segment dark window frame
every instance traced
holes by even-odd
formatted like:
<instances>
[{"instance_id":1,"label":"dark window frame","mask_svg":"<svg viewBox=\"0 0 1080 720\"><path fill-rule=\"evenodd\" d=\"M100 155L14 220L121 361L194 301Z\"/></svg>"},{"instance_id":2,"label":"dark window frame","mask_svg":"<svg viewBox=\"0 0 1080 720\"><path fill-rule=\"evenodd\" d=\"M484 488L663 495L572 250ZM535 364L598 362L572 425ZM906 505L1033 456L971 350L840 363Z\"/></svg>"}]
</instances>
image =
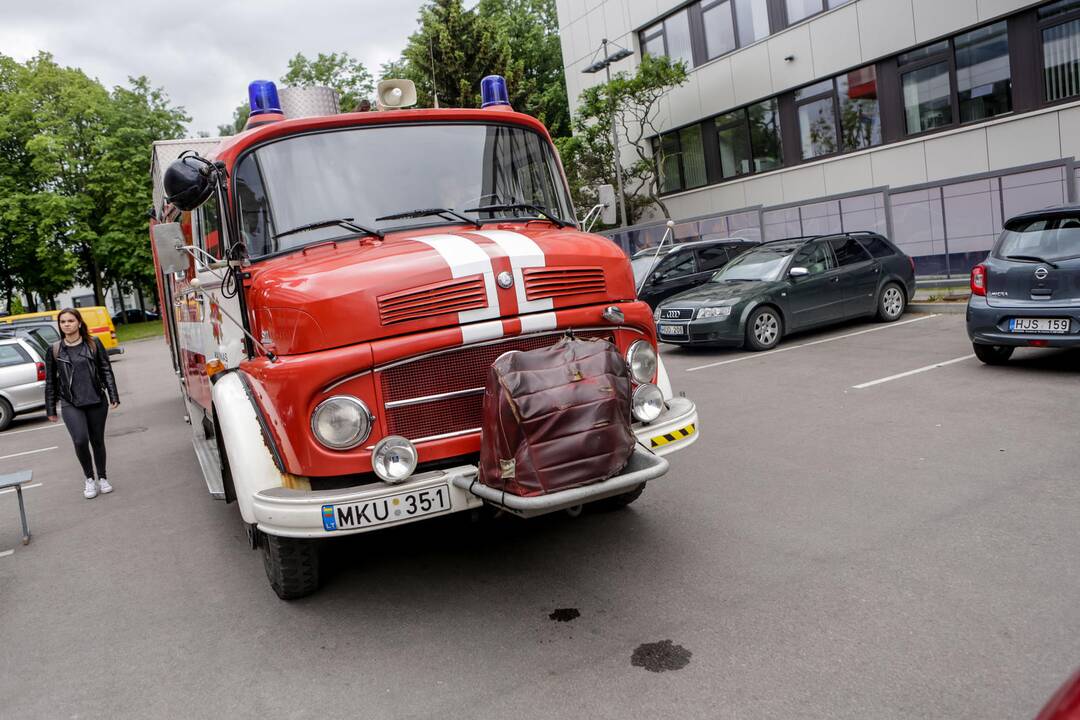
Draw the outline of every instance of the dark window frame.
<instances>
[{"instance_id":1,"label":"dark window frame","mask_svg":"<svg viewBox=\"0 0 1080 720\"><path fill-rule=\"evenodd\" d=\"M636 33L640 49L644 55L646 43L659 37L663 39L664 56L671 58L665 24L668 19L683 11L687 12L690 31L691 55L690 70L704 65L733 53L752 44L760 43L785 27L777 21L776 7L783 8L784 0L766 0L766 6L769 30L765 37L745 45L741 42L739 30L739 17L734 0L695 0L682 4L650 22ZM734 46L729 50L710 57L706 38L703 13L726 2L728 3L734 35ZM659 28L648 34L645 34L654 27Z\"/></svg>"},{"instance_id":2,"label":"dark window frame","mask_svg":"<svg viewBox=\"0 0 1080 720\"><path fill-rule=\"evenodd\" d=\"M797 125L799 141L798 146L800 163L811 162L840 155L844 153L841 140L843 134L840 130L841 116L836 80L837 75L824 80L820 80L805 87L810 87L827 82L830 84L830 90L821 92L815 95L802 98L797 97L801 89L792 91L794 103L794 118ZM803 106L813 104L831 98L833 113L833 138L836 149L832 152L806 158L802 144L803 135L799 112Z\"/></svg>"},{"instance_id":3,"label":"dark window frame","mask_svg":"<svg viewBox=\"0 0 1080 720\"><path fill-rule=\"evenodd\" d=\"M1038 12L1044 5L1029 9L1029 14L1034 20L1035 33L1033 40L1037 65L1037 88L1038 107L1047 108L1074 102L1080 99L1080 94L1052 101L1047 98L1045 78L1045 44L1043 40L1043 34L1045 30L1072 22L1080 20L1080 6L1075 10L1057 15L1044 19L1039 19ZM1010 22L1014 18L1008 18Z\"/></svg>"},{"instance_id":4,"label":"dark window frame","mask_svg":"<svg viewBox=\"0 0 1080 720\"><path fill-rule=\"evenodd\" d=\"M658 156L657 150L667 138L673 139L677 146L679 180L677 189L663 191L662 186L662 178L660 184L660 194L665 196L676 193L703 188L712 184L708 155L709 151L704 136L704 129L701 122L674 129L653 138L653 166L659 177L660 164L656 161ZM697 126L702 136L702 150L706 173L705 182L691 187L687 187L686 170L684 162L685 152L683 148L681 134L685 131Z\"/></svg>"}]
</instances>

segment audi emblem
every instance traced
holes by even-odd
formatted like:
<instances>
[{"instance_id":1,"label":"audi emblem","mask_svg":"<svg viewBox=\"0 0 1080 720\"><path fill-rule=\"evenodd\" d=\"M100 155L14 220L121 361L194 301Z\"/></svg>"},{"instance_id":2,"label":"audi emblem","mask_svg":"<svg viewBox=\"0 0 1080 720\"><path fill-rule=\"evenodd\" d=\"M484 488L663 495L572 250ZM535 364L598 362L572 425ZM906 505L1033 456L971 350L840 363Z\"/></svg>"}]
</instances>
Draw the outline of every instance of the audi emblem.
<instances>
[{"instance_id":1,"label":"audi emblem","mask_svg":"<svg viewBox=\"0 0 1080 720\"><path fill-rule=\"evenodd\" d=\"M681 314L679 310L665 310L665 316L670 319L675 319L679 318Z\"/></svg>"},{"instance_id":2,"label":"audi emblem","mask_svg":"<svg viewBox=\"0 0 1080 720\"><path fill-rule=\"evenodd\" d=\"M1043 267L1038 267L1035 271L1034 275L1037 280L1043 280L1048 277L1048 272L1047 268Z\"/></svg>"}]
</instances>

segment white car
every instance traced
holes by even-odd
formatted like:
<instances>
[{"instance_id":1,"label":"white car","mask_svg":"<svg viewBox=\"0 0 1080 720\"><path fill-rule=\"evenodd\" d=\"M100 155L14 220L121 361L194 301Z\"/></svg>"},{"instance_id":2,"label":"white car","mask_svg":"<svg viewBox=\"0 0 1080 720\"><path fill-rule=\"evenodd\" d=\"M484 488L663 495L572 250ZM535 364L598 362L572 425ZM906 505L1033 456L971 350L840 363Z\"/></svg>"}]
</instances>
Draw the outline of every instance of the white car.
<instances>
[{"instance_id":1,"label":"white car","mask_svg":"<svg viewBox=\"0 0 1080 720\"><path fill-rule=\"evenodd\" d=\"M25 340L15 337L0 337L0 431L6 430L16 415L44 409L45 405L45 365L39 350Z\"/></svg>"}]
</instances>

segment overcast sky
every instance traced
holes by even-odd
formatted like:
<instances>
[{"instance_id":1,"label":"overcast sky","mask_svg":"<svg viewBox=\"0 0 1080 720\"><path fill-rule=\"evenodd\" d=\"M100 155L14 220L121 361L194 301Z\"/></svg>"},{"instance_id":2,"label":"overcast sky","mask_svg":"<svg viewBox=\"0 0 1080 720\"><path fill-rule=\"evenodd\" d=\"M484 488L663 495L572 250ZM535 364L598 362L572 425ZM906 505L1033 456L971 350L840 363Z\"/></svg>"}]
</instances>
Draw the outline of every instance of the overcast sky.
<instances>
[{"instance_id":1,"label":"overcast sky","mask_svg":"<svg viewBox=\"0 0 1080 720\"><path fill-rule=\"evenodd\" d=\"M0 0L0 53L25 61L42 49L53 54L59 64L80 68L110 89L134 76L146 75L154 86L165 88L174 105L183 106L192 118L188 133L193 136L200 130L216 134L216 126L230 121L235 107L247 98L247 84L254 79L280 80L290 58L300 51L312 59L320 52L347 52L364 63L377 79L380 64L399 56L409 35L416 29L420 0L119 0Z\"/></svg>"}]
</instances>

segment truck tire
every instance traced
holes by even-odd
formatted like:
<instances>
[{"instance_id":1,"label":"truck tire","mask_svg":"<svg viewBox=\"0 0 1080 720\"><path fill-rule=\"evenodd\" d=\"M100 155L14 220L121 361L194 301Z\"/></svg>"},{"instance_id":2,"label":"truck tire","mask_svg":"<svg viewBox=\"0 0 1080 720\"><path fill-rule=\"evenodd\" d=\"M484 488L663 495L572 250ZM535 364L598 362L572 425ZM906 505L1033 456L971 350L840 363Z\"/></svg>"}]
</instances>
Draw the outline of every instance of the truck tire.
<instances>
[{"instance_id":1,"label":"truck tire","mask_svg":"<svg viewBox=\"0 0 1080 720\"><path fill-rule=\"evenodd\" d=\"M263 534L260 539L266 573L271 586L280 599L287 600L297 599L311 594L318 588L319 574L318 541L282 537Z\"/></svg>"},{"instance_id":2,"label":"truck tire","mask_svg":"<svg viewBox=\"0 0 1080 720\"><path fill-rule=\"evenodd\" d=\"M642 495L647 483L643 483L631 491L617 495L602 499L590 504L591 509L600 512L608 512L618 510L624 508L637 500Z\"/></svg>"}]
</instances>

